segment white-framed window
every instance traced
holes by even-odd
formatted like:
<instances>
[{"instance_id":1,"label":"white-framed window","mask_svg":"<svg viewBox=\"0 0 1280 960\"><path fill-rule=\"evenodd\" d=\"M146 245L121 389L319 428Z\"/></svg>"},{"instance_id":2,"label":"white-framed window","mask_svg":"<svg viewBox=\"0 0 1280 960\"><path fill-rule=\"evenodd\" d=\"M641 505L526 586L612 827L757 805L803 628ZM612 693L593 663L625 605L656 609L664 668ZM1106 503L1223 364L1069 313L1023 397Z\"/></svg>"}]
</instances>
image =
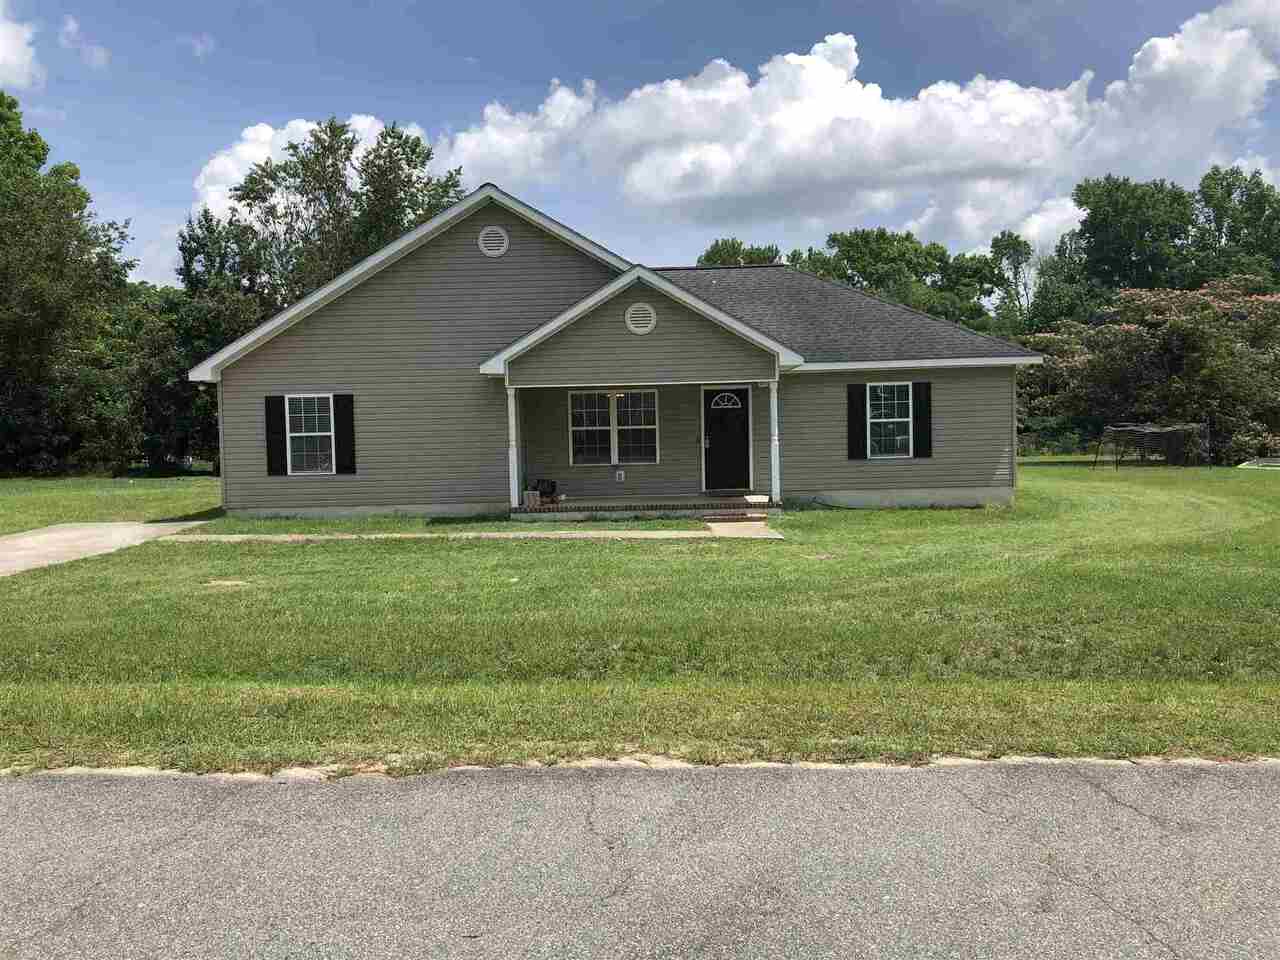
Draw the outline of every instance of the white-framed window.
<instances>
[{"instance_id":1,"label":"white-framed window","mask_svg":"<svg viewBox=\"0 0 1280 960\"><path fill-rule=\"evenodd\" d=\"M335 466L332 395L328 394L310 395L286 395L287 462L289 475L335 474Z\"/></svg>"},{"instance_id":2,"label":"white-framed window","mask_svg":"<svg viewBox=\"0 0 1280 960\"><path fill-rule=\"evenodd\" d=\"M909 458L913 457L912 414L912 388L910 382L893 383L872 383L867 385L867 425L868 459Z\"/></svg>"},{"instance_id":3,"label":"white-framed window","mask_svg":"<svg viewBox=\"0 0 1280 960\"><path fill-rule=\"evenodd\" d=\"M569 393L570 463L575 466L592 465L649 464L659 462L657 390L630 390L618 392L594 391L573 391Z\"/></svg>"}]
</instances>

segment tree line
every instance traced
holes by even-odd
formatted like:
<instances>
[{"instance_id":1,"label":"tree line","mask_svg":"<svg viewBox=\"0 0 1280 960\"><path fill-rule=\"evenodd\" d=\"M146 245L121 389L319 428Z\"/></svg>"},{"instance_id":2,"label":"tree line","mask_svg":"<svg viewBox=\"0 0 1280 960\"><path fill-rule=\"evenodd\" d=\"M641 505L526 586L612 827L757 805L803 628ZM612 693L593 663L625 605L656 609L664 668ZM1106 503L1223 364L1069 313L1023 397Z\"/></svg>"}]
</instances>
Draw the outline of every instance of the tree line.
<instances>
[{"instance_id":1,"label":"tree line","mask_svg":"<svg viewBox=\"0 0 1280 960\"><path fill-rule=\"evenodd\" d=\"M332 118L286 149L283 160L258 163L231 193L235 204L224 216L205 209L188 219L177 240L176 286L129 282L128 224L99 220L74 163L49 164L50 145L25 125L17 101L0 92L0 475L43 475L104 469L118 472L141 460L162 471L195 459L218 461L216 396L185 379L188 368L462 197L462 171L428 174L432 151L421 139L392 124L364 151L351 127ZM719 238L698 258L701 264L785 263L897 301L944 319L1018 340L1046 354L1046 364L1020 373L1020 428L1039 445L1070 450L1096 436L1106 422L1192 420L1210 425L1205 456L1224 461L1280 451L1280 195L1257 171L1212 167L1193 191L1165 181L1137 182L1113 176L1083 180L1072 194L1085 217L1049 251L1036 252L1025 238L1007 230L993 237L987 251L952 253L943 245L881 228L832 232L823 246L782 253L778 246Z\"/></svg>"},{"instance_id":2,"label":"tree line","mask_svg":"<svg viewBox=\"0 0 1280 960\"><path fill-rule=\"evenodd\" d=\"M1280 192L1258 172L1214 165L1192 190L1164 180L1141 182L1111 175L1081 181L1071 196L1084 215L1078 228L1063 234L1052 251L1035 251L1026 239L1008 230L992 238L987 252L954 254L941 244L924 242L908 231L861 229L830 233L823 247L792 250L784 259L777 244L751 244L734 237L716 239L699 258L700 265L783 264L897 301L940 318L1022 342L1046 355L1045 365L1020 373L1020 430L1029 447L1072 453L1099 436L1104 424L1127 421L1192 422L1205 425L1197 456L1219 463L1280 454L1280 242Z\"/></svg>"}]
</instances>

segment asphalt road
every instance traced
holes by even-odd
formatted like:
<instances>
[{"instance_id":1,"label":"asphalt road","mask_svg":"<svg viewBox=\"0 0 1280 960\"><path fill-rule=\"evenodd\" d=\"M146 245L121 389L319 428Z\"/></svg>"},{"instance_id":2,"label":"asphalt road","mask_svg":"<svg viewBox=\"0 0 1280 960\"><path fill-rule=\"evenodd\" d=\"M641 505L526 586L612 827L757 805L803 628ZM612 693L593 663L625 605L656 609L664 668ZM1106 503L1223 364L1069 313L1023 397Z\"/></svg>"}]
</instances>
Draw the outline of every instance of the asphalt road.
<instances>
[{"instance_id":1,"label":"asphalt road","mask_svg":"<svg viewBox=\"0 0 1280 960\"><path fill-rule=\"evenodd\" d=\"M395 780L357 778L332 783L230 782L211 778L70 776L0 777L0 958L186 958L595 957L1088 958L1280 957L1280 764L1211 766L1011 765L903 770L740 769L476 771Z\"/></svg>"}]
</instances>

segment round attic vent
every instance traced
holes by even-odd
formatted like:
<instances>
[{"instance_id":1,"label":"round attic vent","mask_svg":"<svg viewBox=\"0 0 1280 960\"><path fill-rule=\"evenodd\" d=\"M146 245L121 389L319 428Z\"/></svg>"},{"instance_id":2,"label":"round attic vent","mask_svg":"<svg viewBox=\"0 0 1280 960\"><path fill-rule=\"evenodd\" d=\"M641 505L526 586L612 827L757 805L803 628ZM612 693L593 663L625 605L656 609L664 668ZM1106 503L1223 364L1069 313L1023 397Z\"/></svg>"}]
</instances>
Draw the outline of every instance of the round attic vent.
<instances>
[{"instance_id":1,"label":"round attic vent","mask_svg":"<svg viewBox=\"0 0 1280 960\"><path fill-rule=\"evenodd\" d=\"M626 309L624 316L624 320L627 327L633 334L642 335L650 333L656 325L657 317L655 308L647 303L640 302L633 304Z\"/></svg>"},{"instance_id":2,"label":"round attic vent","mask_svg":"<svg viewBox=\"0 0 1280 960\"><path fill-rule=\"evenodd\" d=\"M478 235L477 242L481 251L488 257L499 257L507 252L509 245L509 238L507 233L501 226L491 225L483 227Z\"/></svg>"}]
</instances>

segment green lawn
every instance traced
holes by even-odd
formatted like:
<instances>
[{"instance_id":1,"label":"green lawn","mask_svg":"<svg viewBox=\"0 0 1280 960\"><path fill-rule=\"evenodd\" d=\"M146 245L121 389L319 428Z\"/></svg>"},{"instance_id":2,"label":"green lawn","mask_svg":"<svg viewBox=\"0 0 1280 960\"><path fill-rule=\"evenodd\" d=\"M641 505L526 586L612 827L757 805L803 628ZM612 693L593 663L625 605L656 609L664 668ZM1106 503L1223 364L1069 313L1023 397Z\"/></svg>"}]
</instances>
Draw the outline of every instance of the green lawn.
<instances>
[{"instance_id":1,"label":"green lawn","mask_svg":"<svg viewBox=\"0 0 1280 960\"><path fill-rule=\"evenodd\" d=\"M192 476L169 478L110 479L99 477L60 479L0 479L0 535L62 522L117 521L154 521L214 515L220 501L220 487L217 477Z\"/></svg>"},{"instance_id":2,"label":"green lawn","mask_svg":"<svg viewBox=\"0 0 1280 960\"><path fill-rule=\"evenodd\" d=\"M1046 465L1025 467L1016 508L948 511L798 511L777 521L786 541L556 542L361 541L314 544L149 544L116 554L0 579L0 764L153 763L203 769L328 760L355 763L395 756L402 770L467 760L551 759L637 750L709 759L913 759L935 753L1164 754L1248 755L1280 752L1280 484L1266 471L1148 468L1117 471Z\"/></svg>"}]
</instances>

